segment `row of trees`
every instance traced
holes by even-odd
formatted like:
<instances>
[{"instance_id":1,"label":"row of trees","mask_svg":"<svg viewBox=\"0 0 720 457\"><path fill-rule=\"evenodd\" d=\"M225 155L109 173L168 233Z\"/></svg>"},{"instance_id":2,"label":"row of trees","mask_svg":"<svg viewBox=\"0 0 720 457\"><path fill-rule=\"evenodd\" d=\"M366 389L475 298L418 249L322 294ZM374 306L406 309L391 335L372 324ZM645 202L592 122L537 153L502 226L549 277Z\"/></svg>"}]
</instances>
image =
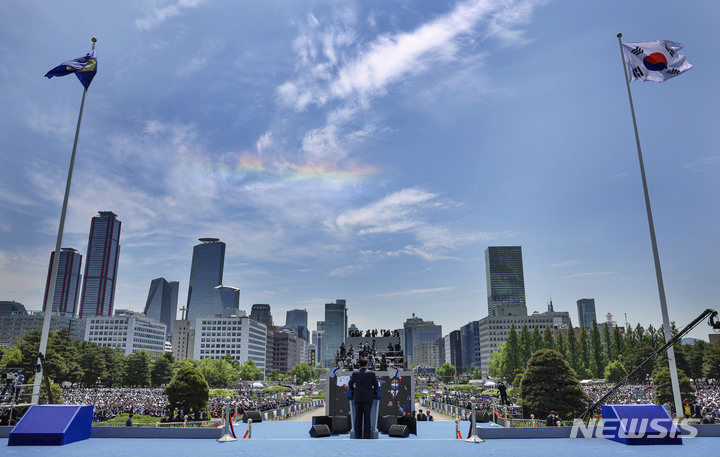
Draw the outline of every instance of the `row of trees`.
<instances>
[{"instance_id":1,"label":"row of trees","mask_svg":"<svg viewBox=\"0 0 720 457\"><path fill-rule=\"evenodd\" d=\"M512 324L506 340L493 355L489 365L489 373L491 377L507 379L515 385L516 376L524 372L531 355L540 349L553 349L562 355L579 378L605 379L610 382L615 382L625 376L656 351L663 346L665 341L662 327L656 329L651 325L646 329L638 323L634 329L630 326L623 336L617 327L612 330L606 324L601 332L594 321L590 330L582 329L578 338L575 333L575 329L571 327L566 336L560 333L555 337L549 327L541 334L537 327L531 332L525 324L519 333ZM691 345L675 344L677 367L689 377L695 379L707 378L720 379L720 343L709 344L703 341L697 341ZM668 366L666 354L661 354L654 363L650 363L634 376L631 382L641 383L648 379L656 369ZM671 331L674 336L678 333L673 323Z\"/></svg>"},{"instance_id":2,"label":"row of trees","mask_svg":"<svg viewBox=\"0 0 720 457\"><path fill-rule=\"evenodd\" d=\"M240 365L229 353L222 359L205 358L201 360L187 359L175 362L171 354L165 354L159 357L146 351L141 351L126 356L121 350L113 349L88 342L73 340L67 330L50 333L45 359L47 376L57 384L68 382L86 386L113 386L154 387L168 384L180 366L180 362L193 365L204 377L209 385L219 387L229 386L240 380L263 380L263 373L251 359ZM28 332L16 345L5 349L0 363L0 370L9 365L20 365L34 368L39 348L40 331ZM278 370L274 370L267 376L267 380L303 383L324 376L325 370L320 367L313 368L303 363L294 367L289 374L281 374Z\"/></svg>"}]
</instances>

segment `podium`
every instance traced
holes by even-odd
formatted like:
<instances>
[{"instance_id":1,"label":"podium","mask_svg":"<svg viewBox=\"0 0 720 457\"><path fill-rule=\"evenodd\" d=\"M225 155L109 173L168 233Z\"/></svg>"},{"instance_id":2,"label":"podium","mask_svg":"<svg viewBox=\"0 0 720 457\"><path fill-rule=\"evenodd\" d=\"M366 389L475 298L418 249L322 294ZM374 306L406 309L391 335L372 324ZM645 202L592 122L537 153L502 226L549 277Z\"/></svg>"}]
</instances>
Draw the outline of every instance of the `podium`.
<instances>
[{"instance_id":1,"label":"podium","mask_svg":"<svg viewBox=\"0 0 720 457\"><path fill-rule=\"evenodd\" d=\"M379 436L377 427L379 406L380 401L376 398L372 403L371 411L370 415L371 419L371 439L378 439ZM354 402L350 400L350 413L351 411L350 419L351 427L350 434L350 438L359 438L356 436L355 423L355 419Z\"/></svg>"}]
</instances>

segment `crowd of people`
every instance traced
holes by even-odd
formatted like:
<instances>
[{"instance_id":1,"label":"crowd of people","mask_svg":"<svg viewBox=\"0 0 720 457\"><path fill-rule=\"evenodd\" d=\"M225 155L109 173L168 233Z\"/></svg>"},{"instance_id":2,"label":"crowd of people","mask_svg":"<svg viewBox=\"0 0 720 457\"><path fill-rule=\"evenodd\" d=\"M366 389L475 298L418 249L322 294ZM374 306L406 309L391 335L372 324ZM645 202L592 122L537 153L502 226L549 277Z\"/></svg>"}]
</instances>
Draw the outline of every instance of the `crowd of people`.
<instances>
[{"instance_id":1,"label":"crowd of people","mask_svg":"<svg viewBox=\"0 0 720 457\"><path fill-rule=\"evenodd\" d=\"M364 359L368 361L368 365L371 370L385 371L390 367L402 367L404 363L403 352L399 342L396 344L388 343L387 349L379 350L376 346L376 342L373 338L372 342L359 343L357 350L351 343L348 348L343 341L340 346L339 350L335 353L335 366L347 370L352 370L357 368L359 359Z\"/></svg>"},{"instance_id":2,"label":"crowd of people","mask_svg":"<svg viewBox=\"0 0 720 457\"><path fill-rule=\"evenodd\" d=\"M62 394L62 398L65 404L94 404L94 421L98 422L105 421L124 413L145 415L160 417L162 422L202 421L208 419L204 411L198 411L177 409L169 410L169 401L162 388L117 388L100 387L96 388L64 388ZM274 396L256 392L239 390L239 397L233 397L229 402L234 411L240 416L246 411L254 410L265 411L280 408L294 404L295 400L290 396L279 399ZM209 417L221 417L223 408L228 402L225 397L211 397L208 402Z\"/></svg>"},{"instance_id":3,"label":"crowd of people","mask_svg":"<svg viewBox=\"0 0 720 457\"><path fill-rule=\"evenodd\" d=\"M367 330L364 332L361 330L352 328L348 330L348 337L357 337L374 338L379 336L382 337L400 337L399 330L388 330L384 329L378 330L377 329Z\"/></svg>"}]
</instances>

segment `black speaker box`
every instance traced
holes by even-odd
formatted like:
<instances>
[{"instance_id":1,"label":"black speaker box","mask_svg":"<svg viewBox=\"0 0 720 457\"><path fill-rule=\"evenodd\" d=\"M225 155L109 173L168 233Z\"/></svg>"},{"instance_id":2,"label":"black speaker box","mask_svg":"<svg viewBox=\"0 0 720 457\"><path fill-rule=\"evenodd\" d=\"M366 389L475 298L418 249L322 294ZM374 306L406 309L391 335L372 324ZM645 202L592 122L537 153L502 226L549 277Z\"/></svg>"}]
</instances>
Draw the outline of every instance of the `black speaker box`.
<instances>
[{"instance_id":1,"label":"black speaker box","mask_svg":"<svg viewBox=\"0 0 720 457\"><path fill-rule=\"evenodd\" d=\"M417 422L415 417L409 416L397 416L397 425L403 425L407 426L410 434L417 436Z\"/></svg>"},{"instance_id":2,"label":"black speaker box","mask_svg":"<svg viewBox=\"0 0 720 457\"><path fill-rule=\"evenodd\" d=\"M317 425L313 425L309 432L311 437L315 438L322 437L327 437L331 436L330 428L325 424L321 424Z\"/></svg>"},{"instance_id":3,"label":"black speaker box","mask_svg":"<svg viewBox=\"0 0 720 457\"><path fill-rule=\"evenodd\" d=\"M253 423L257 423L262 422L263 419L260 411L246 411L243 417L243 423L247 423L249 419L253 419L252 420Z\"/></svg>"},{"instance_id":4,"label":"black speaker box","mask_svg":"<svg viewBox=\"0 0 720 457\"><path fill-rule=\"evenodd\" d=\"M321 424L327 425L330 427L332 424L332 416L313 416L312 419L312 425L323 425Z\"/></svg>"},{"instance_id":5,"label":"black speaker box","mask_svg":"<svg viewBox=\"0 0 720 457\"><path fill-rule=\"evenodd\" d=\"M345 415L339 415L335 416L332 416L331 423L331 429L332 433L336 434L343 433L349 433L351 428L350 421L350 417Z\"/></svg>"},{"instance_id":6,"label":"black speaker box","mask_svg":"<svg viewBox=\"0 0 720 457\"><path fill-rule=\"evenodd\" d=\"M407 438L409 435L409 428L405 425L396 424L390 426L388 433L389 437L396 437Z\"/></svg>"},{"instance_id":7,"label":"black speaker box","mask_svg":"<svg viewBox=\"0 0 720 457\"><path fill-rule=\"evenodd\" d=\"M387 434L389 430L390 426L397 424L397 416L393 415L387 415L381 416L378 420L378 429L379 433Z\"/></svg>"}]
</instances>

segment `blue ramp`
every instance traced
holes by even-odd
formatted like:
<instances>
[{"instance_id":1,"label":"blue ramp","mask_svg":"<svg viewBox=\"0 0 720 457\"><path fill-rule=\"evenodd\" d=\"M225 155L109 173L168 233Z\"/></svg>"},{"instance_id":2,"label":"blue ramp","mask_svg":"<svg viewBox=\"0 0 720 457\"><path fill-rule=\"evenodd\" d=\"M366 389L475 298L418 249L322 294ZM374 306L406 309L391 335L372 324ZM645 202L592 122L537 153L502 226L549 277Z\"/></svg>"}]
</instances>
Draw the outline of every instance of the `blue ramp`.
<instances>
[{"instance_id":1,"label":"blue ramp","mask_svg":"<svg viewBox=\"0 0 720 457\"><path fill-rule=\"evenodd\" d=\"M48 445L62 445L90 438L92 423L93 405L36 405L30 407L10 433L8 445L13 446L27 445L31 446Z\"/></svg>"},{"instance_id":2,"label":"blue ramp","mask_svg":"<svg viewBox=\"0 0 720 457\"><path fill-rule=\"evenodd\" d=\"M664 407L660 405L642 404L644 405L602 405L603 431L603 436L611 440L628 445L656 445L683 444L680 435L680 431Z\"/></svg>"}]
</instances>

